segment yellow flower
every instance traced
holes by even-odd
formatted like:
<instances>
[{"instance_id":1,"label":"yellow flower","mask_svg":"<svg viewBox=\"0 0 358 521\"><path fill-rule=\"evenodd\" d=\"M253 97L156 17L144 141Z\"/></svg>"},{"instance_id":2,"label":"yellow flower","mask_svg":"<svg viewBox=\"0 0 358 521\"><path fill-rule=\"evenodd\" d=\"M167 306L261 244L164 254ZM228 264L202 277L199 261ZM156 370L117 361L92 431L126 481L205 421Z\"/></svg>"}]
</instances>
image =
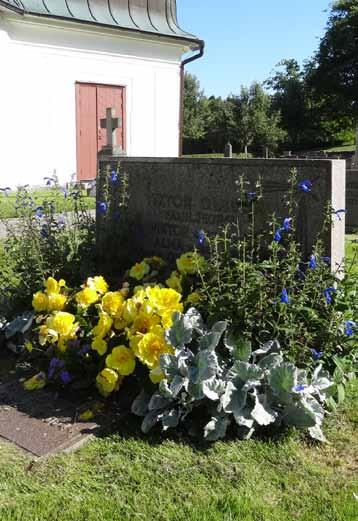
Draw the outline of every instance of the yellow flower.
<instances>
[{"instance_id":1,"label":"yellow flower","mask_svg":"<svg viewBox=\"0 0 358 521\"><path fill-rule=\"evenodd\" d=\"M189 252L184 254L176 261L177 267L180 272L184 274L188 274L192 275L198 272L198 268L203 269L205 264L204 258L196 252Z\"/></svg>"},{"instance_id":2,"label":"yellow flower","mask_svg":"<svg viewBox=\"0 0 358 521\"><path fill-rule=\"evenodd\" d=\"M165 376L160 367L161 366L158 366L150 371L149 376L153 384L159 384L164 378L165 380Z\"/></svg>"},{"instance_id":3,"label":"yellow flower","mask_svg":"<svg viewBox=\"0 0 358 521\"><path fill-rule=\"evenodd\" d=\"M104 338L99 337L95 337L92 342L91 346L93 350L97 351L100 356L103 356L107 351L108 345L107 347L107 342L102 339Z\"/></svg>"},{"instance_id":4,"label":"yellow flower","mask_svg":"<svg viewBox=\"0 0 358 521\"><path fill-rule=\"evenodd\" d=\"M102 299L102 306L103 310L111 316L119 318L122 310L124 300L122 294L118 292L110 292L106 293Z\"/></svg>"},{"instance_id":5,"label":"yellow flower","mask_svg":"<svg viewBox=\"0 0 358 521\"><path fill-rule=\"evenodd\" d=\"M33 349L33 345L30 341L26 341L24 345L25 349L29 352L31 353Z\"/></svg>"},{"instance_id":6,"label":"yellow flower","mask_svg":"<svg viewBox=\"0 0 358 521\"><path fill-rule=\"evenodd\" d=\"M87 287L92 288L90 289L95 289L98 293L103 294L107 293L109 287L103 276L95 276L95 277L87 279L87 284L86 282Z\"/></svg>"},{"instance_id":7,"label":"yellow flower","mask_svg":"<svg viewBox=\"0 0 358 521\"><path fill-rule=\"evenodd\" d=\"M171 274L170 279L169 277L166 281L166 283L168 287L173 289L180 293L182 292L181 278L179 273L177 271L173 271Z\"/></svg>"},{"instance_id":8,"label":"yellow flower","mask_svg":"<svg viewBox=\"0 0 358 521\"><path fill-rule=\"evenodd\" d=\"M166 330L172 327L173 323L173 313L176 311L171 310L169 310L162 314L162 325L165 330Z\"/></svg>"},{"instance_id":9,"label":"yellow flower","mask_svg":"<svg viewBox=\"0 0 358 521\"><path fill-rule=\"evenodd\" d=\"M193 293L189 294L186 300L186 302L191 304L194 305L200 302L201 298L200 294L197 292L191 292Z\"/></svg>"},{"instance_id":10,"label":"yellow flower","mask_svg":"<svg viewBox=\"0 0 358 521\"><path fill-rule=\"evenodd\" d=\"M115 318L114 323L114 328L117 330L124 330L126 328L127 324L127 322L122 318Z\"/></svg>"},{"instance_id":11,"label":"yellow flower","mask_svg":"<svg viewBox=\"0 0 358 521\"><path fill-rule=\"evenodd\" d=\"M125 321L129 324L131 324L135 319L137 315L138 311L138 306L134 299L128 299L124 304L122 310L122 316Z\"/></svg>"},{"instance_id":12,"label":"yellow flower","mask_svg":"<svg viewBox=\"0 0 358 521\"><path fill-rule=\"evenodd\" d=\"M119 387L123 380L123 378L118 375L115 371L109 368L105 368L97 375L96 380L96 384L99 391L102 396L106 397L114 391L119 389Z\"/></svg>"},{"instance_id":13,"label":"yellow flower","mask_svg":"<svg viewBox=\"0 0 358 521\"><path fill-rule=\"evenodd\" d=\"M130 349L122 345L114 348L111 354L107 356L106 360L106 364L108 368L115 369L121 376L127 376L133 373L136 365L134 353Z\"/></svg>"},{"instance_id":14,"label":"yellow flower","mask_svg":"<svg viewBox=\"0 0 358 521\"><path fill-rule=\"evenodd\" d=\"M45 373L41 372L31 378L25 381L23 385L25 389L25 390L30 391L41 389L45 387L46 383L46 377Z\"/></svg>"},{"instance_id":15,"label":"yellow flower","mask_svg":"<svg viewBox=\"0 0 358 521\"><path fill-rule=\"evenodd\" d=\"M165 342L164 331L158 326L153 328L152 332L148 333L142 337L143 338L139 341L137 350L139 359L151 369L158 366L160 360L160 356L167 353L174 353L173 348Z\"/></svg>"},{"instance_id":16,"label":"yellow flower","mask_svg":"<svg viewBox=\"0 0 358 521\"><path fill-rule=\"evenodd\" d=\"M58 294L54 293L50 293L48 297L48 311L62 311L64 308L66 304L67 299L65 295Z\"/></svg>"},{"instance_id":17,"label":"yellow flower","mask_svg":"<svg viewBox=\"0 0 358 521\"><path fill-rule=\"evenodd\" d=\"M46 325L42 325L40 328L39 333L39 342L41 346L44 346L47 342L54 343L58 340L58 334L56 331L49 329Z\"/></svg>"},{"instance_id":18,"label":"yellow flower","mask_svg":"<svg viewBox=\"0 0 358 521\"><path fill-rule=\"evenodd\" d=\"M94 418L94 412L89 409L87 410L82 412L78 417L80 421L86 422Z\"/></svg>"},{"instance_id":19,"label":"yellow flower","mask_svg":"<svg viewBox=\"0 0 358 521\"><path fill-rule=\"evenodd\" d=\"M48 296L44 293L39 291L33 295L32 305L34 309L36 312L40 312L47 311L48 301Z\"/></svg>"},{"instance_id":20,"label":"yellow flower","mask_svg":"<svg viewBox=\"0 0 358 521\"><path fill-rule=\"evenodd\" d=\"M143 279L150 271L150 266L144 261L140 262L142 263L136 263L131 269L129 273L130 277L131 277L139 281Z\"/></svg>"},{"instance_id":21,"label":"yellow flower","mask_svg":"<svg viewBox=\"0 0 358 521\"><path fill-rule=\"evenodd\" d=\"M93 304L97 302L99 298L97 291L95 289L86 287L75 295L75 298L79 306L83 308L86 308Z\"/></svg>"},{"instance_id":22,"label":"yellow flower","mask_svg":"<svg viewBox=\"0 0 358 521\"><path fill-rule=\"evenodd\" d=\"M129 339L129 341L130 347L134 354L138 357L138 345L141 340L142 340L143 336L143 335L138 334L140 335L131 336Z\"/></svg>"},{"instance_id":23,"label":"yellow flower","mask_svg":"<svg viewBox=\"0 0 358 521\"><path fill-rule=\"evenodd\" d=\"M60 311L47 318L46 322L46 326L50 329L54 331L59 335L65 337L69 337L73 335L74 329L78 327L75 323L75 316L66 312Z\"/></svg>"},{"instance_id":24,"label":"yellow flower","mask_svg":"<svg viewBox=\"0 0 358 521\"><path fill-rule=\"evenodd\" d=\"M113 321L111 317L105 313L100 313L99 316L99 320L97 324L93 329L92 331L93 335L97 337L104 338L109 332L110 331L113 324Z\"/></svg>"},{"instance_id":25,"label":"yellow flower","mask_svg":"<svg viewBox=\"0 0 358 521\"><path fill-rule=\"evenodd\" d=\"M160 315L169 311L183 311L183 306L180 302L181 299L181 295L173 289L161 288L157 286L153 288L147 288L146 293L150 303L153 307Z\"/></svg>"},{"instance_id":26,"label":"yellow flower","mask_svg":"<svg viewBox=\"0 0 358 521\"><path fill-rule=\"evenodd\" d=\"M48 295L61 292L60 291L60 286L58 282L52 277L49 277L45 283L46 292Z\"/></svg>"},{"instance_id":27,"label":"yellow flower","mask_svg":"<svg viewBox=\"0 0 358 521\"><path fill-rule=\"evenodd\" d=\"M155 326L160 325L160 318L144 308L144 309L139 312L133 323L131 330L132 334L140 333L145 334L149 332Z\"/></svg>"}]
</instances>

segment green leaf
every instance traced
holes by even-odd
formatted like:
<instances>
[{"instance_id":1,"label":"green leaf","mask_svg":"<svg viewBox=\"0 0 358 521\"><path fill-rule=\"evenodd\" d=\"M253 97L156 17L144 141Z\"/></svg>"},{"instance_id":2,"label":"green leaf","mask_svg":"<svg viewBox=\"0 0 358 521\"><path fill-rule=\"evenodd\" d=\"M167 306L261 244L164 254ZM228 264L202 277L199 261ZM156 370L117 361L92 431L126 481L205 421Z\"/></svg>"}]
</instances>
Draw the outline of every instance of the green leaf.
<instances>
[{"instance_id":1,"label":"green leaf","mask_svg":"<svg viewBox=\"0 0 358 521\"><path fill-rule=\"evenodd\" d=\"M225 336L224 343L227 348L233 356L235 360L247 362L249 361L252 353L251 343L243 338L241 335L237 335L233 332L228 332Z\"/></svg>"},{"instance_id":2,"label":"green leaf","mask_svg":"<svg viewBox=\"0 0 358 521\"><path fill-rule=\"evenodd\" d=\"M148 405L149 412L150 411L166 408L171 402L172 401L168 399L162 395L158 393L157 393L152 396L152 397Z\"/></svg>"},{"instance_id":3,"label":"green leaf","mask_svg":"<svg viewBox=\"0 0 358 521\"><path fill-rule=\"evenodd\" d=\"M205 396L209 399L213 401L217 401L218 400L225 389L225 385L223 381L218 379L215 377L212 378L204 381L202 385L203 392Z\"/></svg>"},{"instance_id":4,"label":"green leaf","mask_svg":"<svg viewBox=\"0 0 358 521\"><path fill-rule=\"evenodd\" d=\"M192 339L193 329L190 323L181 313L175 312L173 315L173 324L171 328L165 333L166 341L176 349L180 349L191 342Z\"/></svg>"},{"instance_id":5,"label":"green leaf","mask_svg":"<svg viewBox=\"0 0 358 521\"><path fill-rule=\"evenodd\" d=\"M296 404L291 404L286 407L283 413L283 420L288 426L292 426L300 428L307 428L312 427L316 425L316 418L315 413L304 405L304 404L300 402Z\"/></svg>"},{"instance_id":6,"label":"green leaf","mask_svg":"<svg viewBox=\"0 0 358 521\"><path fill-rule=\"evenodd\" d=\"M283 358L281 354L275 353L270 353L270 354L261 359L257 364L260 368L265 370L267 369L271 370L271 369L280 365L283 363Z\"/></svg>"},{"instance_id":7,"label":"green leaf","mask_svg":"<svg viewBox=\"0 0 358 521\"><path fill-rule=\"evenodd\" d=\"M239 415L246 405L247 397L247 392L240 389L237 389L233 382L229 381L227 385L224 393L221 398L221 403L223 410L227 413L232 413L235 415Z\"/></svg>"},{"instance_id":8,"label":"green leaf","mask_svg":"<svg viewBox=\"0 0 358 521\"><path fill-rule=\"evenodd\" d=\"M34 312L25 312L20 316L16 318L8 324L5 328L5 336L8 340L19 333L23 334L27 332L30 328L33 322L34 316Z\"/></svg>"},{"instance_id":9,"label":"green leaf","mask_svg":"<svg viewBox=\"0 0 358 521\"><path fill-rule=\"evenodd\" d=\"M140 394L137 397L132 404L131 409L132 413L138 416L145 416L148 412L148 407L150 399L150 395L143 390L142 390Z\"/></svg>"},{"instance_id":10,"label":"green leaf","mask_svg":"<svg viewBox=\"0 0 358 521\"><path fill-rule=\"evenodd\" d=\"M143 420L141 428L143 433L146 434L150 431L152 427L154 427L157 422L161 419L162 415L162 413L158 413L157 411L153 410L148 413Z\"/></svg>"},{"instance_id":11,"label":"green leaf","mask_svg":"<svg viewBox=\"0 0 358 521\"><path fill-rule=\"evenodd\" d=\"M254 364L250 364L246 362L238 361L234 366L234 370L235 374L239 377L242 382L255 381L261 380L264 375L263 369Z\"/></svg>"},{"instance_id":12,"label":"green leaf","mask_svg":"<svg viewBox=\"0 0 358 521\"><path fill-rule=\"evenodd\" d=\"M200 352L199 352L196 358L197 365L198 371L196 381L198 383L211 378L216 375L219 368L217 355L213 351L209 350L205 350Z\"/></svg>"},{"instance_id":13,"label":"green leaf","mask_svg":"<svg viewBox=\"0 0 358 521\"><path fill-rule=\"evenodd\" d=\"M225 437L228 426L230 422L229 417L223 416L225 417L220 417L214 418L205 426L204 431L204 438L208 441L216 441Z\"/></svg>"},{"instance_id":14,"label":"green leaf","mask_svg":"<svg viewBox=\"0 0 358 521\"><path fill-rule=\"evenodd\" d=\"M297 371L296 367L292 364L288 363L284 363L281 365L273 368L270 373L269 378L269 383L274 393L277 397L285 402L288 400L297 381Z\"/></svg>"},{"instance_id":15,"label":"green leaf","mask_svg":"<svg viewBox=\"0 0 358 521\"><path fill-rule=\"evenodd\" d=\"M175 409L171 409L164 412L161 419L163 428L164 432L165 431L170 428L174 428L178 426L180 418L180 416L179 412Z\"/></svg>"},{"instance_id":16,"label":"green leaf","mask_svg":"<svg viewBox=\"0 0 358 521\"><path fill-rule=\"evenodd\" d=\"M345 400L345 389L344 385L340 383L336 386L337 390L337 394L338 404L342 404Z\"/></svg>"},{"instance_id":17,"label":"green leaf","mask_svg":"<svg viewBox=\"0 0 358 521\"><path fill-rule=\"evenodd\" d=\"M318 425L314 425L316 426L311 427L308 429L309 433L312 438L324 443L328 442L322 431L320 426Z\"/></svg>"},{"instance_id":18,"label":"green leaf","mask_svg":"<svg viewBox=\"0 0 358 521\"><path fill-rule=\"evenodd\" d=\"M264 394L259 395L255 389L255 406L251 413L252 418L261 426L266 426L270 424L275 422L277 417L277 412L273 411L267 402L267 398Z\"/></svg>"}]
</instances>

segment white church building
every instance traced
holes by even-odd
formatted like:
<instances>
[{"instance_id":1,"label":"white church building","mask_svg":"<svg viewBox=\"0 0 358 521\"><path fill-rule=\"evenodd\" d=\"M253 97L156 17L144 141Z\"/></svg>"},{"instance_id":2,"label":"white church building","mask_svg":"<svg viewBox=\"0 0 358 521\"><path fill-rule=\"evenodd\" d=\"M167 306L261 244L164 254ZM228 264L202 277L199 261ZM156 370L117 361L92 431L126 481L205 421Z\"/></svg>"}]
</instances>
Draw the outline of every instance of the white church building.
<instances>
[{"instance_id":1,"label":"white church building","mask_svg":"<svg viewBox=\"0 0 358 521\"><path fill-rule=\"evenodd\" d=\"M56 173L61 183L71 179L88 180L95 178L97 153L107 142L106 129L101 128L101 119L106 118L106 108L113 107L121 123L115 132L116 143L127 156L176 157L180 152L181 115L183 72L186 63L203 55L203 42L196 37L183 31L178 25L176 0L0 0L0 186L37 185L43 184L43 179ZM191 56L184 61L183 56L189 52Z\"/></svg>"}]
</instances>

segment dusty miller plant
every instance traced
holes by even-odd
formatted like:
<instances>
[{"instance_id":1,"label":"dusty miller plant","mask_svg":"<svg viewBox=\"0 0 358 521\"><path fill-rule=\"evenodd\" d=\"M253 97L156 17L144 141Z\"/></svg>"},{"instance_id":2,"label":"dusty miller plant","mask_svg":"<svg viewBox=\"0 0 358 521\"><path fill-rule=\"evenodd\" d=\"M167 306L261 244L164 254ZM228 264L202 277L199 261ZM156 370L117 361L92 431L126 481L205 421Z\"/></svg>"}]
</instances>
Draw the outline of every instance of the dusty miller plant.
<instances>
[{"instance_id":1,"label":"dusty miller plant","mask_svg":"<svg viewBox=\"0 0 358 521\"><path fill-rule=\"evenodd\" d=\"M298 369L294 364L284 361L280 344L277 340L269 341L253 352L250 343L230 332L226 321L216 322L210 330L204 325L201 315L195 308L190 308L185 315L178 313L173 314L173 326L166 332L166 340L174 348L174 354L162 355L160 365L164 378L159 385L158 391L151 396L142 391L132 405L132 412L143 417L142 428L144 434L159 422L164 430L176 427L191 416L195 418L199 408L209 420L203 428L203 436L208 441L215 441L225 436L230 425L236 425L239 435L248 439L258 428L286 425L308 430L310 436L321 441L325 440L321 428L325 412L323 406L333 386L333 382L322 370L321 364L316 368L310 378L305 370Z\"/></svg>"}]
</instances>

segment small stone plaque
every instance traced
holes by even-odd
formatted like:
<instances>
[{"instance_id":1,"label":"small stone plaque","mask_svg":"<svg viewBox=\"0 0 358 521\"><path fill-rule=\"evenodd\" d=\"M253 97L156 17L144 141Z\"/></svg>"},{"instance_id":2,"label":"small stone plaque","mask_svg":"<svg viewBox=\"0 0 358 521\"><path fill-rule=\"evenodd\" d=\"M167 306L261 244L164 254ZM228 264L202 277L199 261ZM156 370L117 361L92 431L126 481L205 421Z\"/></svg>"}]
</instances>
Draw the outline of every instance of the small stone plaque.
<instances>
[{"instance_id":1,"label":"small stone plaque","mask_svg":"<svg viewBox=\"0 0 358 521\"><path fill-rule=\"evenodd\" d=\"M98 430L99 426L96 422L76 422L77 412L76 407L71 403L65 400L56 398L50 391L44 390L29 392L24 390L22 385L17 379L0 385L0 437L15 444L36 457L43 457L64 450L68 450L83 444L86 440Z\"/></svg>"}]
</instances>

